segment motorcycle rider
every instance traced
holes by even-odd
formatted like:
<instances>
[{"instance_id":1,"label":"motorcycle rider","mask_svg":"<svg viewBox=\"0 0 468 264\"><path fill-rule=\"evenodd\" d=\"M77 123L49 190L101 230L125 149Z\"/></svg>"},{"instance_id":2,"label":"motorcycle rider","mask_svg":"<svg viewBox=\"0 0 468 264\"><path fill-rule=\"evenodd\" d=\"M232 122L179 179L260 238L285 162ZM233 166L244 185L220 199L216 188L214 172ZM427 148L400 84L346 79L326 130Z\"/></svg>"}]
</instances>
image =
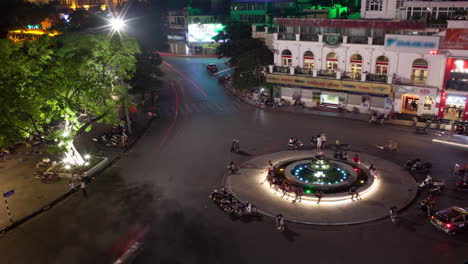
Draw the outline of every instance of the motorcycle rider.
<instances>
[{"instance_id":1,"label":"motorcycle rider","mask_svg":"<svg viewBox=\"0 0 468 264\"><path fill-rule=\"evenodd\" d=\"M235 153L239 152L240 147L239 140L235 139L233 139L233 141L231 145L231 152L237 152Z\"/></svg>"},{"instance_id":2,"label":"motorcycle rider","mask_svg":"<svg viewBox=\"0 0 468 264\"><path fill-rule=\"evenodd\" d=\"M278 214L275 219L276 221L277 228L280 232L284 231L284 220L282 214Z\"/></svg>"}]
</instances>

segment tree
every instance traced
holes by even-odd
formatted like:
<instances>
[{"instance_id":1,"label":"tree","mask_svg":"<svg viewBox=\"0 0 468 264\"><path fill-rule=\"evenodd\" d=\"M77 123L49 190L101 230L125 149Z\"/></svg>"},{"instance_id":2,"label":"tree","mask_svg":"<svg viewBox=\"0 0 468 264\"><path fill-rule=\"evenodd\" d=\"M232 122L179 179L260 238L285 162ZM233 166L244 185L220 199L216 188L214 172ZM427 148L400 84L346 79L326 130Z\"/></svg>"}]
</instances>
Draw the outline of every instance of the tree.
<instances>
[{"instance_id":1,"label":"tree","mask_svg":"<svg viewBox=\"0 0 468 264\"><path fill-rule=\"evenodd\" d=\"M127 89L124 82L131 79L135 71L136 56L140 51L138 45L135 40L124 36L120 38L103 35L63 34L65 35L53 38L44 37L36 41L28 41L15 44L7 39L0 40L0 86L2 97L0 97L0 109L4 114L0 116L0 146L7 146L13 143L24 141L46 142L50 145L58 146L60 150L67 150L67 153L74 152L73 140L76 135L90 130L94 122L104 122L113 123L117 122L116 112L122 101L126 100ZM80 156L75 153L70 157L76 163L80 163Z\"/></svg>"},{"instance_id":2,"label":"tree","mask_svg":"<svg viewBox=\"0 0 468 264\"><path fill-rule=\"evenodd\" d=\"M247 89L255 88L264 83L263 72L264 67L273 63L273 54L261 39L255 39L251 37L251 26L241 22L232 22L226 26L223 32L220 32L215 38L216 41L224 40L217 48L217 53L223 57L229 58L229 65L236 69L233 78L233 83L236 88Z\"/></svg>"}]
</instances>

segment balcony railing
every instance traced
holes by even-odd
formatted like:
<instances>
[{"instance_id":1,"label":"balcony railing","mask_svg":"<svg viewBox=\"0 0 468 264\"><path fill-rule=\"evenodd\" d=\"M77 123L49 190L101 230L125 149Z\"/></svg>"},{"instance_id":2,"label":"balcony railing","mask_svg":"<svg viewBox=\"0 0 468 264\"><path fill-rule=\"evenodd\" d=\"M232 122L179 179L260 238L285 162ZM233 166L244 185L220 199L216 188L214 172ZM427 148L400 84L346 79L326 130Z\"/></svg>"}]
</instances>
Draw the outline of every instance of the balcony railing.
<instances>
[{"instance_id":1,"label":"balcony railing","mask_svg":"<svg viewBox=\"0 0 468 264\"><path fill-rule=\"evenodd\" d=\"M274 66L273 68L273 72L280 73L290 73L290 71L289 67L285 66Z\"/></svg>"},{"instance_id":2,"label":"balcony railing","mask_svg":"<svg viewBox=\"0 0 468 264\"><path fill-rule=\"evenodd\" d=\"M295 70L295 74L304 75L308 75L312 76L313 74L313 69L309 68L304 68L296 67Z\"/></svg>"},{"instance_id":3,"label":"balcony railing","mask_svg":"<svg viewBox=\"0 0 468 264\"><path fill-rule=\"evenodd\" d=\"M368 37L364 36L348 36L348 43L357 44L367 44L368 42Z\"/></svg>"},{"instance_id":4,"label":"balcony railing","mask_svg":"<svg viewBox=\"0 0 468 264\"><path fill-rule=\"evenodd\" d=\"M327 77L336 78L336 72L333 70L320 70L317 72L317 76Z\"/></svg>"},{"instance_id":5,"label":"balcony railing","mask_svg":"<svg viewBox=\"0 0 468 264\"><path fill-rule=\"evenodd\" d=\"M373 37L372 42L373 45L384 45L385 39L385 37Z\"/></svg>"},{"instance_id":6,"label":"balcony railing","mask_svg":"<svg viewBox=\"0 0 468 264\"><path fill-rule=\"evenodd\" d=\"M361 73L345 72L343 74L342 72L341 79L360 80L361 80Z\"/></svg>"},{"instance_id":7,"label":"balcony railing","mask_svg":"<svg viewBox=\"0 0 468 264\"><path fill-rule=\"evenodd\" d=\"M296 40L295 33L278 33L278 40Z\"/></svg>"},{"instance_id":8,"label":"balcony railing","mask_svg":"<svg viewBox=\"0 0 468 264\"><path fill-rule=\"evenodd\" d=\"M301 34L300 36L300 40L303 41L312 41L317 42L319 41L319 37L318 34Z\"/></svg>"},{"instance_id":9,"label":"balcony railing","mask_svg":"<svg viewBox=\"0 0 468 264\"><path fill-rule=\"evenodd\" d=\"M366 81L378 82L387 83L388 77L387 75L383 75L375 74L368 73L366 76Z\"/></svg>"}]
</instances>

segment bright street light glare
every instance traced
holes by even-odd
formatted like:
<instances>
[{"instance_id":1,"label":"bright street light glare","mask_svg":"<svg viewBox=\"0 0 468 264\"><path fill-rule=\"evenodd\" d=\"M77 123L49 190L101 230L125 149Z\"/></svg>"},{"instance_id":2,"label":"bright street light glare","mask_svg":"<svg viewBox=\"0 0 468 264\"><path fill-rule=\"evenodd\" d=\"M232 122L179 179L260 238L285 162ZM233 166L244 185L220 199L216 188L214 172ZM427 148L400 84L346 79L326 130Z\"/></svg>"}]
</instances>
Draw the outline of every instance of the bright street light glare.
<instances>
[{"instance_id":1,"label":"bright street light glare","mask_svg":"<svg viewBox=\"0 0 468 264\"><path fill-rule=\"evenodd\" d=\"M123 20L119 18L112 18L110 21L112 27L115 31L119 31L123 29L125 26L125 24Z\"/></svg>"}]
</instances>

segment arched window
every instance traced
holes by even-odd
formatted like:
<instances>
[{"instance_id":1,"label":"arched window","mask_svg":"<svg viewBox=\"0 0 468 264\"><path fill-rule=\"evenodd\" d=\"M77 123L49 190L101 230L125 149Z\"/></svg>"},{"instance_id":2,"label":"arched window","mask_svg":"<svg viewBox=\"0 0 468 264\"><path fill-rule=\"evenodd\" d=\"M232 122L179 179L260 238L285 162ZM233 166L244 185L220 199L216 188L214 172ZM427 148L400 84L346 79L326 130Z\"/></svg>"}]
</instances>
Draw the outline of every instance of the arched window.
<instances>
[{"instance_id":1,"label":"arched window","mask_svg":"<svg viewBox=\"0 0 468 264\"><path fill-rule=\"evenodd\" d=\"M361 78L362 68L362 59L361 55L357 54L355 54L351 56L350 61L350 77L353 79L359 79Z\"/></svg>"},{"instance_id":2,"label":"arched window","mask_svg":"<svg viewBox=\"0 0 468 264\"><path fill-rule=\"evenodd\" d=\"M311 51L307 51L304 53L304 57L303 68L309 71L313 70L314 66L314 55Z\"/></svg>"},{"instance_id":3,"label":"arched window","mask_svg":"<svg viewBox=\"0 0 468 264\"><path fill-rule=\"evenodd\" d=\"M388 74L388 58L385 56L378 56L376 60L376 67L375 74L378 75L383 75L387 76Z\"/></svg>"},{"instance_id":4,"label":"arched window","mask_svg":"<svg viewBox=\"0 0 468 264\"><path fill-rule=\"evenodd\" d=\"M415 83L426 84L428 69L428 63L426 60L422 59L417 59L413 62L412 67L412 81Z\"/></svg>"},{"instance_id":5,"label":"arched window","mask_svg":"<svg viewBox=\"0 0 468 264\"><path fill-rule=\"evenodd\" d=\"M328 72L329 71L335 71L338 67L338 59L337 55L333 52L331 52L327 54L327 60L326 64Z\"/></svg>"},{"instance_id":6,"label":"arched window","mask_svg":"<svg viewBox=\"0 0 468 264\"><path fill-rule=\"evenodd\" d=\"M288 67L292 65L292 55L291 51L286 49L282 51L282 66L286 66Z\"/></svg>"}]
</instances>

